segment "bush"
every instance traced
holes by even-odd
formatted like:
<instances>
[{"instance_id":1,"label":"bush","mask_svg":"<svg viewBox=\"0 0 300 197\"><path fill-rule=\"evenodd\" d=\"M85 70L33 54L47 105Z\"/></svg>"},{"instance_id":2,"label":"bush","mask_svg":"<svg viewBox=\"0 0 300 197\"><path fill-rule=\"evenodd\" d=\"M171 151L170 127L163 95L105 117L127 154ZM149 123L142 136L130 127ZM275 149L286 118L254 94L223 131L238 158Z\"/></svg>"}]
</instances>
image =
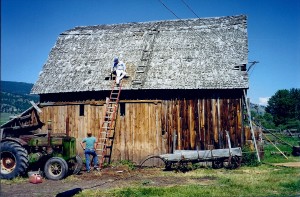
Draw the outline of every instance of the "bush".
<instances>
[{"instance_id":1,"label":"bush","mask_svg":"<svg viewBox=\"0 0 300 197\"><path fill-rule=\"evenodd\" d=\"M258 166L260 165L260 161L259 163L257 159L256 153L250 145L245 145L242 149L243 155L242 159L242 163L240 163L244 166Z\"/></svg>"}]
</instances>

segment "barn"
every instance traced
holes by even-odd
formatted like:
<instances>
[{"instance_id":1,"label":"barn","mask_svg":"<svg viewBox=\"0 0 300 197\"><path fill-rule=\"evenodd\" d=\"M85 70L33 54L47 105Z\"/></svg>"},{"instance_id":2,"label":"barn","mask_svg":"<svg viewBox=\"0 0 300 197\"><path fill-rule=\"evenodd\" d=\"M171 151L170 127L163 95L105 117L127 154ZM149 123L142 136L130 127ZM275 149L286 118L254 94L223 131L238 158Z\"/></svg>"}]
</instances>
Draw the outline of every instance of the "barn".
<instances>
[{"instance_id":1,"label":"barn","mask_svg":"<svg viewBox=\"0 0 300 197\"><path fill-rule=\"evenodd\" d=\"M52 133L68 133L80 142L86 135L87 131L91 131L95 136L99 136L101 125L104 120L106 105L106 99L110 94L114 80L110 77L110 73L114 57L118 56L120 60L126 63L128 76L122 80L121 90L120 94L110 157L111 161L128 160L138 163L148 156L169 153L174 149L187 150L203 150L228 147L225 131L229 132L232 147L243 146L250 137L243 123L244 93L249 87L248 75L246 69L248 58L247 18L243 15L233 16L133 23L76 27L60 34L46 61L38 78L32 89L31 93L40 95L40 101L39 106L42 111L40 118L43 123L51 121ZM80 154L83 152L78 142L77 149ZM47 131L47 123L41 128Z\"/></svg>"}]
</instances>

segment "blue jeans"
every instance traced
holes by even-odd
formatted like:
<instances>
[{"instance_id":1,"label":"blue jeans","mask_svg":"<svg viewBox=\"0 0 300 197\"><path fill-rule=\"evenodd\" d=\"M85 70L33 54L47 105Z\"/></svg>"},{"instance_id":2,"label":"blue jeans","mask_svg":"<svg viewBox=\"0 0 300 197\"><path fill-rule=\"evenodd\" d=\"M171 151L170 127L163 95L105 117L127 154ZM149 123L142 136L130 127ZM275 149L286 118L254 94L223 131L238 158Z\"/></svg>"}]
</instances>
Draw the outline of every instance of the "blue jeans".
<instances>
[{"instance_id":1,"label":"blue jeans","mask_svg":"<svg viewBox=\"0 0 300 197\"><path fill-rule=\"evenodd\" d=\"M94 167L97 166L98 166L98 158L96 153L94 149L86 149L84 153L85 153L86 165L86 170L89 171L90 171L90 156L93 156L93 161Z\"/></svg>"}]
</instances>

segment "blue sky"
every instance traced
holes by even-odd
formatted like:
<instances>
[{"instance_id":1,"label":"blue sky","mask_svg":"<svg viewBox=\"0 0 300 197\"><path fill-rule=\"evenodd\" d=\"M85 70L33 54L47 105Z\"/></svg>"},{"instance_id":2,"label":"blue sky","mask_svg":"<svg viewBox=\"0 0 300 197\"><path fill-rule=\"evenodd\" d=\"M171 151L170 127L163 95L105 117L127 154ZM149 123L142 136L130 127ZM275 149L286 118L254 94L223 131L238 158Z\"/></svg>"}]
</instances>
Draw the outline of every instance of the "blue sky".
<instances>
[{"instance_id":1,"label":"blue sky","mask_svg":"<svg viewBox=\"0 0 300 197\"><path fill-rule=\"evenodd\" d=\"M54 45L60 33L76 26L83 26L105 24L115 24L131 22L139 22L176 19L176 17L163 6L159 0L1 0L1 80L35 83L51 49ZM274 95L276 91L281 89L300 88L300 0L160 0L166 5L181 19L192 18L197 18L186 6L183 1L190 6L199 17L210 17L227 16L244 14L248 16L249 61L259 61L250 72L250 87L248 93L252 103L259 103Z\"/></svg>"}]
</instances>

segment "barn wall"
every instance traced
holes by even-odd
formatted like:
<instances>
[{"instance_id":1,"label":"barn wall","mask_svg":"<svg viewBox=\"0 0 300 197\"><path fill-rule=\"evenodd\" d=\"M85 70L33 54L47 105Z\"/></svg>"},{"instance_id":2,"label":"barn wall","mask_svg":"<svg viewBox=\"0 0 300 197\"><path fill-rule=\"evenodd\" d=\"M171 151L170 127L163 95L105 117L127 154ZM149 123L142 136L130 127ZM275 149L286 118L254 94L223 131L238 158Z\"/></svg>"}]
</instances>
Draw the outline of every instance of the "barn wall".
<instances>
[{"instance_id":1,"label":"barn wall","mask_svg":"<svg viewBox=\"0 0 300 197\"><path fill-rule=\"evenodd\" d=\"M193 99L171 100L141 101L119 101L125 104L125 113L121 117L119 108L116 124L116 130L112 156L112 160L131 160L138 163L150 155L156 155L164 153L171 153L173 149L173 144L174 134L177 134L176 143L176 149L196 149L223 148L228 147L225 130L229 131L232 147L240 146L245 140L243 131L242 120L241 99L217 99ZM100 102L100 104L90 103L81 104L84 105L84 115L80 116L80 104L76 103L43 105L40 117L42 122L52 121L52 129L53 133L65 133L68 129L70 136L76 137L79 143L86 135L86 131L91 131L96 137L104 116L105 104ZM77 150L82 156L83 152L78 142ZM42 130L47 131L46 124Z\"/></svg>"}]
</instances>

